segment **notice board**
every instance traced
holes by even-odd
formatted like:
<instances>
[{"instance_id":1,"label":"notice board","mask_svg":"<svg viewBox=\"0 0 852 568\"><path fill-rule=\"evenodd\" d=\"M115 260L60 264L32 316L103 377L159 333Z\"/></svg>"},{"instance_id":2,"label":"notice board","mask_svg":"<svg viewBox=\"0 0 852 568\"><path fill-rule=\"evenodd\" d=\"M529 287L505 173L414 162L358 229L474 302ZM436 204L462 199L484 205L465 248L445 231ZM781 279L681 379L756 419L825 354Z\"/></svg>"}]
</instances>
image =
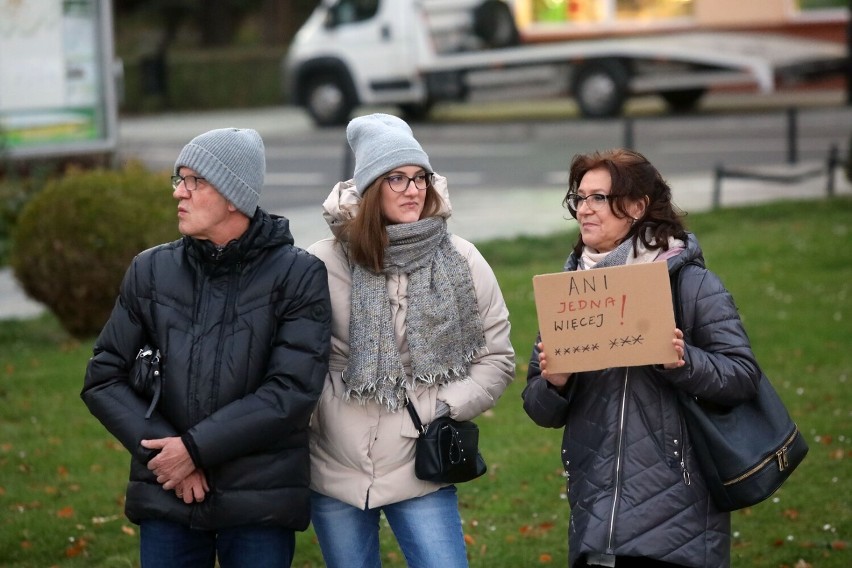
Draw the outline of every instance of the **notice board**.
<instances>
[{"instance_id":1,"label":"notice board","mask_svg":"<svg viewBox=\"0 0 852 568\"><path fill-rule=\"evenodd\" d=\"M539 326L550 372L577 372L615 367L670 363L679 360L672 343L675 326L667 262L653 262L631 265L533 276L533 284Z\"/></svg>"}]
</instances>

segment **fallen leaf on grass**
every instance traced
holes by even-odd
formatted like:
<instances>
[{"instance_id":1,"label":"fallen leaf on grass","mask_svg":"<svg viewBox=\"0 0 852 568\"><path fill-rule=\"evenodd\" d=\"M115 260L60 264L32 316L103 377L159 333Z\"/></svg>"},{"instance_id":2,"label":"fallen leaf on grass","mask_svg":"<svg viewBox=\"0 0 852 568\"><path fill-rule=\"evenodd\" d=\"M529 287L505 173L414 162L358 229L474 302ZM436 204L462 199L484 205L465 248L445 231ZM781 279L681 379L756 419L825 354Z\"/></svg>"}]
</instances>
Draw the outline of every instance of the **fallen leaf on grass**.
<instances>
[{"instance_id":1,"label":"fallen leaf on grass","mask_svg":"<svg viewBox=\"0 0 852 568\"><path fill-rule=\"evenodd\" d=\"M64 550L67 558L73 558L79 556L84 552L88 542L84 539L80 539Z\"/></svg>"},{"instance_id":2,"label":"fallen leaf on grass","mask_svg":"<svg viewBox=\"0 0 852 568\"><path fill-rule=\"evenodd\" d=\"M116 515L107 516L103 516L93 517L91 521L93 525L99 525L118 520L122 517L116 514Z\"/></svg>"},{"instance_id":3,"label":"fallen leaf on grass","mask_svg":"<svg viewBox=\"0 0 852 568\"><path fill-rule=\"evenodd\" d=\"M546 553L542 553L539 557L539 563L544 564L548 564L552 562L552 557L551 555Z\"/></svg>"},{"instance_id":4,"label":"fallen leaf on grass","mask_svg":"<svg viewBox=\"0 0 852 568\"><path fill-rule=\"evenodd\" d=\"M475 544L475 538L468 534L464 534L464 542L469 546Z\"/></svg>"},{"instance_id":5,"label":"fallen leaf on grass","mask_svg":"<svg viewBox=\"0 0 852 568\"><path fill-rule=\"evenodd\" d=\"M22 549L27 550L32 549L33 545L31 541L27 540L23 540L25 541L21 541L20 546Z\"/></svg>"},{"instance_id":6,"label":"fallen leaf on grass","mask_svg":"<svg viewBox=\"0 0 852 568\"><path fill-rule=\"evenodd\" d=\"M67 506L57 511L57 516L61 518L70 518L74 516L74 510L72 506Z\"/></svg>"},{"instance_id":7,"label":"fallen leaf on grass","mask_svg":"<svg viewBox=\"0 0 852 568\"><path fill-rule=\"evenodd\" d=\"M813 568L811 564L803 559L799 559L794 566L794 568Z\"/></svg>"},{"instance_id":8,"label":"fallen leaf on grass","mask_svg":"<svg viewBox=\"0 0 852 568\"><path fill-rule=\"evenodd\" d=\"M798 510L794 509L790 508L792 509L787 509L783 511L782 515L786 518L794 521L798 519L799 514Z\"/></svg>"},{"instance_id":9,"label":"fallen leaf on grass","mask_svg":"<svg viewBox=\"0 0 852 568\"><path fill-rule=\"evenodd\" d=\"M126 525L121 526L121 531L125 534L129 536L135 536L136 532L136 531L133 527Z\"/></svg>"},{"instance_id":10,"label":"fallen leaf on grass","mask_svg":"<svg viewBox=\"0 0 852 568\"><path fill-rule=\"evenodd\" d=\"M847 544L845 541L835 540L837 541L832 541L831 546L832 550L836 550L840 551L848 549L847 548Z\"/></svg>"}]
</instances>

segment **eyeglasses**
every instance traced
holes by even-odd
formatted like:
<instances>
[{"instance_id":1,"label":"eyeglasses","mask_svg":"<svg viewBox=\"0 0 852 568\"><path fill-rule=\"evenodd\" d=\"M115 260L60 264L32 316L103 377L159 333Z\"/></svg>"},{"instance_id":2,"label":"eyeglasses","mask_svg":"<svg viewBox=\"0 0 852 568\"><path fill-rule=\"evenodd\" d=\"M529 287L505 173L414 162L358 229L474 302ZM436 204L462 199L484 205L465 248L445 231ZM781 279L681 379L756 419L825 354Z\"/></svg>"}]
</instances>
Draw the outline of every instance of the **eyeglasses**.
<instances>
[{"instance_id":1,"label":"eyeglasses","mask_svg":"<svg viewBox=\"0 0 852 568\"><path fill-rule=\"evenodd\" d=\"M585 202L592 211L599 211L607 202L609 195L596 193L583 197L575 193L567 194L566 201L567 205L572 214L575 215L579 208Z\"/></svg>"},{"instance_id":2,"label":"eyeglasses","mask_svg":"<svg viewBox=\"0 0 852 568\"><path fill-rule=\"evenodd\" d=\"M401 193L407 190L411 182L413 182L416 189L421 190L425 190L432 182L433 174L428 172L424 172L415 175L413 178L400 174L393 174L384 178L393 192Z\"/></svg>"},{"instance_id":3,"label":"eyeglasses","mask_svg":"<svg viewBox=\"0 0 852 568\"><path fill-rule=\"evenodd\" d=\"M181 183L183 183L186 190L191 192L197 189L199 181L206 181L206 178L190 175L186 176L176 175L172 175L171 178L172 187L176 190Z\"/></svg>"}]
</instances>

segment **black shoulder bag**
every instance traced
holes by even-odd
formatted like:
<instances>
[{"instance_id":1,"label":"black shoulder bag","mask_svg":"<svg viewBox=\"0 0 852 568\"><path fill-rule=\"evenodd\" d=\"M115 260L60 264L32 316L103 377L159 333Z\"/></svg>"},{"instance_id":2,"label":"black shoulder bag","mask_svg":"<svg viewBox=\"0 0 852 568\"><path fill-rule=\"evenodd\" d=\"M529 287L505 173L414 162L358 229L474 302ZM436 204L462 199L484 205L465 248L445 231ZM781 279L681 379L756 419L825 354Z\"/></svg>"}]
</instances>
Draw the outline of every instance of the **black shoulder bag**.
<instances>
[{"instance_id":1,"label":"black shoulder bag","mask_svg":"<svg viewBox=\"0 0 852 568\"><path fill-rule=\"evenodd\" d=\"M420 433L416 442L415 467L415 474L419 479L439 483L455 484L472 480L483 475L487 469L486 464L478 449L478 439L479 433L477 425L471 421L456 421L447 416L437 418L425 428L411 402L406 402L406 407L416 428Z\"/></svg>"},{"instance_id":2,"label":"black shoulder bag","mask_svg":"<svg viewBox=\"0 0 852 568\"><path fill-rule=\"evenodd\" d=\"M761 372L757 395L750 400L730 407L707 403L678 389L678 397L699 466L715 504L723 511L731 511L757 504L772 495L803 460L808 451L808 446L768 378ZM680 270L671 276L675 316L678 327L684 331L684 342L690 342L682 325L681 305L679 296L680 276Z\"/></svg>"},{"instance_id":3,"label":"black shoulder bag","mask_svg":"<svg viewBox=\"0 0 852 568\"><path fill-rule=\"evenodd\" d=\"M160 355L159 350L146 344L138 353L129 375L130 386L135 392L151 402L144 418L149 419L157 405L161 396L164 378L162 373Z\"/></svg>"}]
</instances>

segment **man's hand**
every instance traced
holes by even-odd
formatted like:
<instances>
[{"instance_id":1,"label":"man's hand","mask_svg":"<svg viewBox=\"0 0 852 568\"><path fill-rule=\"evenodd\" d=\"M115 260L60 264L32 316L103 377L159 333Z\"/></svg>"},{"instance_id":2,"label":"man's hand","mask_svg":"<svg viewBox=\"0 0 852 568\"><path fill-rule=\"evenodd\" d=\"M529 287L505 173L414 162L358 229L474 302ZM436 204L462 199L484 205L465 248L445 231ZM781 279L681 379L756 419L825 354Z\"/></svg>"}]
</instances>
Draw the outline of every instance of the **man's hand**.
<instances>
[{"instance_id":1,"label":"man's hand","mask_svg":"<svg viewBox=\"0 0 852 568\"><path fill-rule=\"evenodd\" d=\"M141 445L148 449L160 450L159 454L150 460L147 467L157 476L157 482L161 484L165 490L171 490L190 475L196 467L180 437L170 437L158 439L141 441Z\"/></svg>"},{"instance_id":2,"label":"man's hand","mask_svg":"<svg viewBox=\"0 0 852 568\"><path fill-rule=\"evenodd\" d=\"M209 486L203 471L199 469L196 469L188 476L176 487L175 492L178 498L182 499L186 504L190 504L194 502L202 502L205 498L207 492L209 492Z\"/></svg>"}]
</instances>

